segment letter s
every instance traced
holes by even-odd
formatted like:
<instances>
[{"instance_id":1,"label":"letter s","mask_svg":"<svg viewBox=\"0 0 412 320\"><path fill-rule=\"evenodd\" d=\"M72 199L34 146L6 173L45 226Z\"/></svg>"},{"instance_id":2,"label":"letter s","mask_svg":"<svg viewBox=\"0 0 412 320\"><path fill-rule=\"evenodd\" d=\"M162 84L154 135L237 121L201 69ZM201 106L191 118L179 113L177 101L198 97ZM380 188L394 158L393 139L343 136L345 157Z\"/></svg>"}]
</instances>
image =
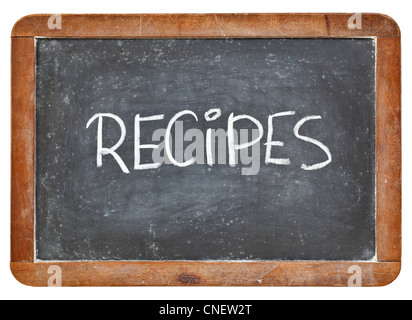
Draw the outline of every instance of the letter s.
<instances>
[{"instance_id":1,"label":"letter s","mask_svg":"<svg viewBox=\"0 0 412 320\"><path fill-rule=\"evenodd\" d=\"M311 165L302 164L301 168L305 170L317 170L322 168L329 164L332 160L332 157L329 149L325 145L318 141L312 138L300 135L299 130L301 127L306 121L313 120L321 119L321 116L316 115L318 116L308 116L302 119L295 125L294 129L294 133L297 138L307 142L309 142L318 146L319 147L327 154L328 158L326 161L319 163Z\"/></svg>"}]
</instances>

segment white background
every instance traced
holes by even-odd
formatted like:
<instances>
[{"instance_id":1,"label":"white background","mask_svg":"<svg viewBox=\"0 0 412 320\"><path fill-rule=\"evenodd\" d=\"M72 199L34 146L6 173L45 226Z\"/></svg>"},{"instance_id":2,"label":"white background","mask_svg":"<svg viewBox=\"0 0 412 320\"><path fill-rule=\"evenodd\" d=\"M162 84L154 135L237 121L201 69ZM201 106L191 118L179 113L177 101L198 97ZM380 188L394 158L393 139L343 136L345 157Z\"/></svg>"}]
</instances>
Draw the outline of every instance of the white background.
<instances>
[{"instance_id":1,"label":"white background","mask_svg":"<svg viewBox=\"0 0 412 320\"><path fill-rule=\"evenodd\" d=\"M121 0L109 1L59 0L35 1L31 0L23 1L2 1L0 27L1 37L0 61L1 71L1 100L0 135L2 155L0 159L1 178L0 189L0 299L167 299L314 299L410 299L412 295L412 244L410 211L412 207L411 184L412 173L410 163L412 136L412 126L406 123L412 119L412 111L410 107L412 102L411 89L412 66L408 57L412 57L412 18L410 10L411 6L409 1L401 0L381 0L309 1L305 1L217 0L198 1L190 0L180 1L176 0L126 1ZM385 13L395 19L401 28L402 36L402 70L403 102L402 106L403 172L403 243L402 270L400 276L390 285L380 288L244 288L223 288L207 287L192 288L186 287L152 288L33 288L22 285L13 278L9 268L10 254L10 78L10 36L13 25L20 18L28 14L47 13L219 13L251 13L253 12L342 12L346 13L363 12Z\"/></svg>"}]
</instances>

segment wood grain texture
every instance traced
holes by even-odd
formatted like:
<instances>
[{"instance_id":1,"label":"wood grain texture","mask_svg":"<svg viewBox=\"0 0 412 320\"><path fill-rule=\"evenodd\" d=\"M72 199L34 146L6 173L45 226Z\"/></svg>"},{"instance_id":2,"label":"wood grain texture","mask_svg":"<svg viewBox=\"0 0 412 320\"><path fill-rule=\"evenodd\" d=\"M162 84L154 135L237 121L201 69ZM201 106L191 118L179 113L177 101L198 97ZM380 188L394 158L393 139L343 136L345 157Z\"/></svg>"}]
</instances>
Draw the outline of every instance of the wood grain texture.
<instances>
[{"instance_id":1,"label":"wood grain texture","mask_svg":"<svg viewBox=\"0 0 412 320\"><path fill-rule=\"evenodd\" d=\"M348 29L349 14L196 14L191 15L63 15L62 29L48 29L48 20L51 15L37 15L24 17L15 24L12 33L12 135L11 201L11 269L15 277L24 284L35 286L46 286L49 278L48 267L55 264L62 268L63 286L135 286L140 285L163 286L222 286L347 286L350 275L349 266L356 265L362 268L362 286L379 286L388 284L396 278L401 269L401 126L400 31L396 23L389 17L377 14L362 14L362 30ZM376 142L377 162L377 262L303 261L217 262L58 262L52 263L34 262L35 170L34 156L35 150L35 37L104 38L183 38L187 37L204 38L223 38L232 37L255 38L269 37L278 38L330 38L377 37L377 138Z\"/></svg>"},{"instance_id":2,"label":"wood grain texture","mask_svg":"<svg viewBox=\"0 0 412 320\"><path fill-rule=\"evenodd\" d=\"M176 262L81 262L27 263L12 263L11 268L15 277L24 284L34 286L47 286L48 280L51 276L48 272L49 266L60 266L62 273L62 286L69 286L338 286L343 287L347 286L353 274L349 268L358 265L362 279L361 286L382 286L391 283L398 275L400 271L400 263L352 262L344 262L296 261L292 262L278 261L243 262L192 262L178 261Z\"/></svg>"},{"instance_id":3,"label":"wood grain texture","mask_svg":"<svg viewBox=\"0 0 412 320\"><path fill-rule=\"evenodd\" d=\"M401 58L400 54L401 50L401 45L400 38L377 38L377 97L376 130L377 204L377 256L379 261L401 261Z\"/></svg>"},{"instance_id":4,"label":"wood grain texture","mask_svg":"<svg viewBox=\"0 0 412 320\"><path fill-rule=\"evenodd\" d=\"M34 72L35 68L34 39L32 38L12 39L12 111L11 120L12 136L11 145L12 145L11 154L11 261L18 262L30 262L34 261L34 215L35 187L34 159L35 153L35 85Z\"/></svg>"},{"instance_id":5,"label":"wood grain texture","mask_svg":"<svg viewBox=\"0 0 412 320\"><path fill-rule=\"evenodd\" d=\"M340 14L302 13L290 14L254 13L252 14L159 14L121 15L62 15L62 29L49 29L48 24L51 14L26 16L17 22L12 31L12 37L31 37L35 36L50 37L134 38L207 37L240 37L245 38L268 37L280 38L289 37L308 38L315 37L319 38L326 37L369 37L373 36L388 37L400 35L399 27L391 18L380 14L362 14L362 29L348 29L348 20L354 13Z\"/></svg>"}]
</instances>

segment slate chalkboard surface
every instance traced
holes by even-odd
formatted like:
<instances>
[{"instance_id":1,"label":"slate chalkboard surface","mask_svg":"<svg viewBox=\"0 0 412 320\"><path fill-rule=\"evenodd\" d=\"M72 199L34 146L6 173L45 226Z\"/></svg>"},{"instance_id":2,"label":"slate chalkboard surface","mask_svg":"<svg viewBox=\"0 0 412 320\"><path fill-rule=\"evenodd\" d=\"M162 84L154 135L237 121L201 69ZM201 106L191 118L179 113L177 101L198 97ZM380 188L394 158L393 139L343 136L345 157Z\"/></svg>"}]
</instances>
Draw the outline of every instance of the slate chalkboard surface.
<instances>
[{"instance_id":1,"label":"slate chalkboard surface","mask_svg":"<svg viewBox=\"0 0 412 320\"><path fill-rule=\"evenodd\" d=\"M373 39L160 39L111 40L37 39L36 107L36 259L41 260L311 260L372 260L375 254L375 43ZM231 116L248 115L261 123L264 131L263 137L254 146L260 162L207 164L207 150L196 149L197 162L184 167L164 163L156 169L135 170L136 115L143 117L163 115L162 119L140 122L141 144L161 144L163 138L153 141L155 130L167 127L170 119L185 109L195 113L183 115L170 133L174 138L179 130L195 129L206 137L208 128L226 130ZM284 142L271 147L270 159L284 159L283 164L266 162L269 116L282 112L289 113L273 119L273 141ZM103 146L109 148L122 141L115 152L121 161L110 154L101 155L101 167L97 154L99 121L101 121ZM140 164L152 164L152 149L140 149ZM204 115L209 109L221 110L221 116L213 121L206 121ZM257 128L254 123L243 119L234 125L247 129ZM110 117L92 118L99 114L114 114L119 120ZM182 157L173 145L175 159L183 163ZM303 169L317 163L324 163L323 168ZM192 140L187 138L182 148L189 148ZM251 147L242 159L254 152ZM230 157L228 149L221 159Z\"/></svg>"}]
</instances>

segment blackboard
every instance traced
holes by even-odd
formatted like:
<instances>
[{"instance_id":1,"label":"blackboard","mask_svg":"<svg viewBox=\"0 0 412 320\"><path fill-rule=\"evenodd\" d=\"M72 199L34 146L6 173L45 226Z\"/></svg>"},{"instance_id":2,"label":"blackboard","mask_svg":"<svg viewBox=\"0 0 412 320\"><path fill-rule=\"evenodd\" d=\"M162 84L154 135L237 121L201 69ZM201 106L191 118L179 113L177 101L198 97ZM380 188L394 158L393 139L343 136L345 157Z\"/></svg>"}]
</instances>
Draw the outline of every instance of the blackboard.
<instances>
[{"instance_id":1,"label":"blackboard","mask_svg":"<svg viewBox=\"0 0 412 320\"><path fill-rule=\"evenodd\" d=\"M373 260L376 252L375 117L375 39L362 39L47 39L36 39L36 257L40 261L116 260ZM170 119L183 110L194 112L183 115L171 130L171 140L181 132L193 129L194 136L180 144L184 151L196 140L203 148L196 149L196 163L183 167L164 163L159 168L135 170L135 116L145 117L163 115L162 119L139 121L141 144L161 144L164 136L153 142L153 133L160 128L167 128ZM264 134L259 143L242 152L235 166L229 164L229 149L220 155L223 163L207 164L206 138L208 129L228 129L228 118L248 114L262 125ZM101 116L103 145L109 149L118 142L122 134L120 123L124 124L124 140L115 151L121 162L111 154L102 155L98 167L98 114L110 114L118 117ZM269 117L276 114L272 119L272 141L283 142L270 148L270 157L274 162L266 163ZM244 119L234 123L235 128L249 129L248 142L256 138L250 132L258 127L254 122ZM172 152L179 164L191 158L192 152L185 157L173 141ZM153 163L151 148L139 150L141 164ZM220 118L206 122L205 112L220 109ZM246 163L256 151L253 163ZM322 168L309 167L323 162Z\"/></svg>"},{"instance_id":2,"label":"blackboard","mask_svg":"<svg viewBox=\"0 0 412 320\"><path fill-rule=\"evenodd\" d=\"M11 272L19 282L32 286L384 286L398 278L401 268L401 30L394 20L382 14L342 13L331 14L249 13L245 14L140 14L98 15L42 14L23 17L13 27L11 41Z\"/></svg>"}]
</instances>

